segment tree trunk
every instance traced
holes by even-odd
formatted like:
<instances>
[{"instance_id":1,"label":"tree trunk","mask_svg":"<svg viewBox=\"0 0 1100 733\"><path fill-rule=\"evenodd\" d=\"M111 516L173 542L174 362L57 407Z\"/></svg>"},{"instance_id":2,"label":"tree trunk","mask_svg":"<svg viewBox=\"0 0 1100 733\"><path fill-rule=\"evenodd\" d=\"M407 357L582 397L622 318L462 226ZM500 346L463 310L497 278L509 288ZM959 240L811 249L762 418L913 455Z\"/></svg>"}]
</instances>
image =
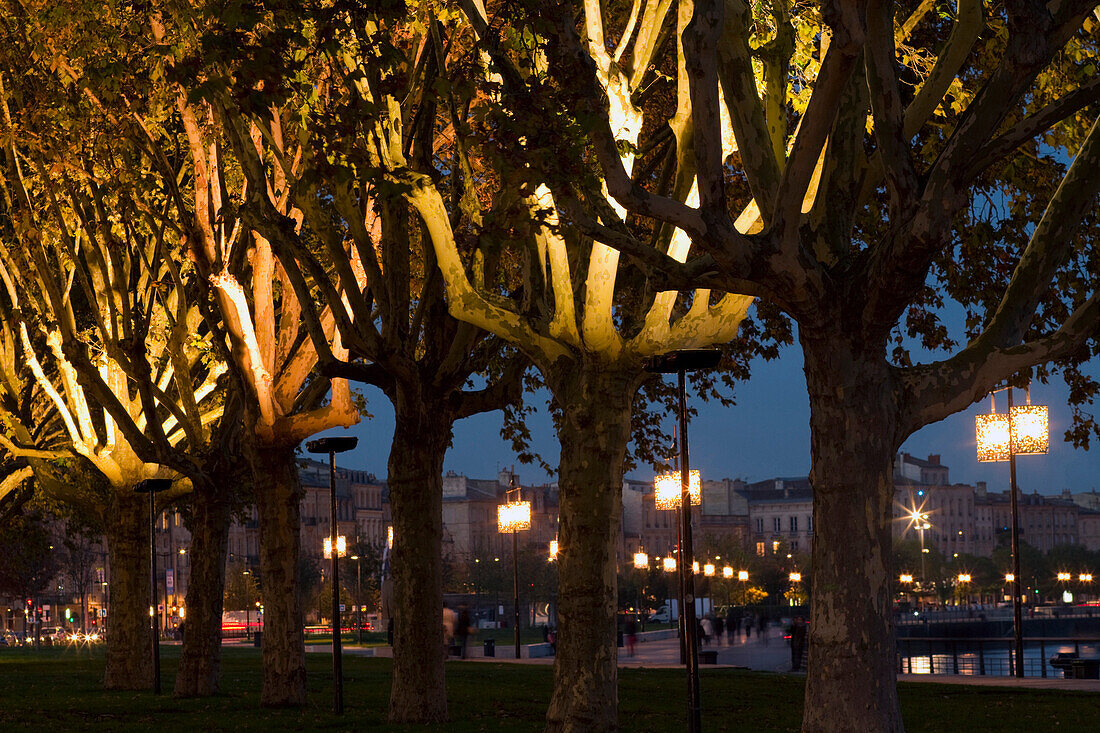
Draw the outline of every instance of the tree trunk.
<instances>
[{"instance_id":1,"label":"tree trunk","mask_svg":"<svg viewBox=\"0 0 1100 733\"><path fill-rule=\"evenodd\" d=\"M263 680L261 703L265 707L303 705L306 700L306 679L302 608L299 596L298 569L300 553L300 503L302 495L293 447L257 447L252 457L256 500L259 518L260 564L264 618L262 646Z\"/></svg>"},{"instance_id":2,"label":"tree trunk","mask_svg":"<svg viewBox=\"0 0 1100 733\"><path fill-rule=\"evenodd\" d=\"M226 491L219 486L195 484L191 499L192 519L190 553L191 566L185 606L186 610L185 631L174 691L175 696L210 696L219 692L222 615L224 594L225 568L230 519L230 505Z\"/></svg>"},{"instance_id":3,"label":"tree trunk","mask_svg":"<svg viewBox=\"0 0 1100 733\"><path fill-rule=\"evenodd\" d=\"M557 432L561 447L559 478L558 629L553 691L547 715L547 731L598 733L617 729L617 647L616 643L617 547L621 517L623 464L629 439L632 405L637 386L637 375L611 372L602 364L572 365L551 370L547 380L563 413Z\"/></svg>"},{"instance_id":4,"label":"tree trunk","mask_svg":"<svg viewBox=\"0 0 1100 733\"><path fill-rule=\"evenodd\" d=\"M813 338L801 333L811 410L811 482L814 493L814 537L812 555L812 601L808 675L805 693L803 731L903 731L896 690L895 645L891 599L892 463L898 444L896 392L889 367L880 355L859 354L839 333Z\"/></svg>"},{"instance_id":5,"label":"tree trunk","mask_svg":"<svg viewBox=\"0 0 1100 733\"><path fill-rule=\"evenodd\" d=\"M442 468L444 456L451 439L452 420L446 409L398 387L395 400L395 429L388 466L388 480L394 528L392 563L394 583L394 630L393 675L389 713L390 722L437 723L448 719L445 681L442 618Z\"/></svg>"},{"instance_id":6,"label":"tree trunk","mask_svg":"<svg viewBox=\"0 0 1100 733\"><path fill-rule=\"evenodd\" d=\"M132 690L153 689L150 607L150 577L148 495L133 493L129 487L113 490L106 521L110 574L108 590L109 608L105 675L104 684L107 689Z\"/></svg>"}]
</instances>

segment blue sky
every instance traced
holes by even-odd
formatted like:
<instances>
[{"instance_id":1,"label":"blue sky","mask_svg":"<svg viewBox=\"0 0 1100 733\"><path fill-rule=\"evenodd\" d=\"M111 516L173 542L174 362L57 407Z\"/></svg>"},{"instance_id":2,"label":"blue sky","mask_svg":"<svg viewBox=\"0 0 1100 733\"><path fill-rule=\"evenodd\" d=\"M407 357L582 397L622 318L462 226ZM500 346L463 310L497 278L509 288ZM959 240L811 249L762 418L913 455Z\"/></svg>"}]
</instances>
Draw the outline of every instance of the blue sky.
<instances>
[{"instance_id":1,"label":"blue sky","mask_svg":"<svg viewBox=\"0 0 1100 733\"><path fill-rule=\"evenodd\" d=\"M698 404L699 413L689 427L692 466L700 469L705 478L740 478L751 481L788 476L805 476L809 470L809 407L800 348L791 346L776 361L755 363L750 381L738 386L736 407L726 408L712 404ZM1075 492L1100 489L1100 445L1088 451L1073 448L1061 438L1071 420L1065 385L1057 378L1048 385L1033 384L1032 402L1050 406L1051 447L1049 455L1020 457L1017 461L1018 482L1022 492L1058 493L1067 488ZM974 415L989 411L988 398L941 422L926 427L909 438L902 450L920 458L940 453L954 483L986 482L991 491L1008 489L1008 463L978 463L975 456ZM487 478L516 461L507 443L500 438L499 412L468 418L456 424L453 446L446 457L445 468L476 478ZM381 391L364 389L372 416L351 430L360 437L359 447L338 462L384 476L393 428L393 412ZM548 414L541 410L531 424L535 446L553 466L559 451ZM537 467L516 465L522 481L537 483L551 479ZM651 478L652 472L646 469L631 473L636 478ZM998 394L998 411L1005 411L1005 395ZM1023 403L1024 393L1017 389L1017 403ZM1100 375L1100 368L1093 364L1092 375Z\"/></svg>"}]
</instances>

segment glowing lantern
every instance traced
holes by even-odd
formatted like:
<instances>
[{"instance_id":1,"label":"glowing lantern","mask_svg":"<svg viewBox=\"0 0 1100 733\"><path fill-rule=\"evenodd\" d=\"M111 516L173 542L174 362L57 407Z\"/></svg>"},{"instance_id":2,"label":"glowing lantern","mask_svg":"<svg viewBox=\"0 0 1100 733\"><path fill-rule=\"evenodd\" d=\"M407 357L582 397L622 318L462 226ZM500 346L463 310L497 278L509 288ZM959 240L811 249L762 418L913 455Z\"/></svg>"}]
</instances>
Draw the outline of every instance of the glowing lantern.
<instances>
[{"instance_id":1,"label":"glowing lantern","mask_svg":"<svg viewBox=\"0 0 1100 733\"><path fill-rule=\"evenodd\" d=\"M655 505L657 509L666 510L679 508L682 491L681 478L679 472L670 472L657 475L655 479ZM689 493L691 504L697 506L701 504L701 478L699 470L690 471L689 485Z\"/></svg>"},{"instance_id":2,"label":"glowing lantern","mask_svg":"<svg viewBox=\"0 0 1100 733\"><path fill-rule=\"evenodd\" d=\"M346 553L346 540L345 536L337 536L337 550L338 556L343 557ZM325 537L323 543L323 553L325 559L330 559L332 554L331 537Z\"/></svg>"},{"instance_id":3,"label":"glowing lantern","mask_svg":"<svg viewBox=\"0 0 1100 733\"><path fill-rule=\"evenodd\" d=\"M637 569L645 569L649 567L649 562L648 555L644 552L640 551L634 554L633 559L634 567Z\"/></svg>"},{"instance_id":4,"label":"glowing lantern","mask_svg":"<svg viewBox=\"0 0 1100 733\"><path fill-rule=\"evenodd\" d=\"M531 521L531 506L529 501L514 501L498 506L498 531L503 533L530 529Z\"/></svg>"}]
</instances>

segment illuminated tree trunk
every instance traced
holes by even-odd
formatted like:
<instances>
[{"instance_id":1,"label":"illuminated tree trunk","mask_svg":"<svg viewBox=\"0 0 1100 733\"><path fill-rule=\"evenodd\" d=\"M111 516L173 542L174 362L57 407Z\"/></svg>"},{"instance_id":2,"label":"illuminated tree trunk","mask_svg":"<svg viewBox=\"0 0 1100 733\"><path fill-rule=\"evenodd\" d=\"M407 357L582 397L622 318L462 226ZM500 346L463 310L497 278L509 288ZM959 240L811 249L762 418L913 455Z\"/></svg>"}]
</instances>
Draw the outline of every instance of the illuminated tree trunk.
<instances>
[{"instance_id":1,"label":"illuminated tree trunk","mask_svg":"<svg viewBox=\"0 0 1100 733\"><path fill-rule=\"evenodd\" d=\"M444 456L451 439L452 422L443 406L420 400L420 394L399 386L393 401L395 409L395 429L388 466L388 479L394 526L393 570L395 619L394 626L393 676L389 715L392 722L434 723L448 720L445 683L442 620L442 468Z\"/></svg>"},{"instance_id":2,"label":"illuminated tree trunk","mask_svg":"<svg viewBox=\"0 0 1100 733\"><path fill-rule=\"evenodd\" d=\"M558 634L554 673L554 688L547 714L547 731L596 733L617 730L616 548L621 517L623 464L629 439L632 403L638 385L636 373L626 375L607 370L606 364L570 364L566 367L555 367L544 372L563 414L557 431L561 447L559 474Z\"/></svg>"},{"instance_id":3,"label":"illuminated tree trunk","mask_svg":"<svg viewBox=\"0 0 1100 733\"><path fill-rule=\"evenodd\" d=\"M892 459L899 444L897 390L891 370L879 354L861 353L838 333L807 335L809 329L800 330L811 409L811 481L814 492L812 571L812 601L808 674L805 695L803 731L903 731L896 690L895 641L891 610L891 575Z\"/></svg>"},{"instance_id":4,"label":"illuminated tree trunk","mask_svg":"<svg viewBox=\"0 0 1100 733\"><path fill-rule=\"evenodd\" d=\"M112 492L111 503L107 512L106 529L110 568L106 662L104 684L107 689L140 690L153 688L150 608L148 495L134 493L126 487Z\"/></svg>"},{"instance_id":5,"label":"illuminated tree trunk","mask_svg":"<svg viewBox=\"0 0 1100 733\"><path fill-rule=\"evenodd\" d=\"M305 681L306 677L302 610L299 596L297 575L300 552L300 503L302 495L293 447L256 447L253 457L253 470L259 519L260 565L264 611L264 631L262 643L263 678L261 704L268 707L304 705L306 697Z\"/></svg>"},{"instance_id":6,"label":"illuminated tree trunk","mask_svg":"<svg viewBox=\"0 0 1100 733\"><path fill-rule=\"evenodd\" d=\"M191 565L185 606L186 610L185 632L174 690L175 696L214 696L219 690L220 670L221 632L225 577L225 560L228 544L230 509L227 493L221 487L195 483L191 501L192 519L189 557Z\"/></svg>"}]
</instances>

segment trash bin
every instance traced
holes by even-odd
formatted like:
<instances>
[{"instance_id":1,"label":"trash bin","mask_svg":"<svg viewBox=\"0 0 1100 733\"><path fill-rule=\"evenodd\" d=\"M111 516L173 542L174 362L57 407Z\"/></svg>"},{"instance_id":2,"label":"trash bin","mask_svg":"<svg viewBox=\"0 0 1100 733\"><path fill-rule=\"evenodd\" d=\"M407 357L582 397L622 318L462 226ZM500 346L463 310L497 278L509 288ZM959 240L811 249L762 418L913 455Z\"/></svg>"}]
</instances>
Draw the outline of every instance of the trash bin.
<instances>
[{"instance_id":1,"label":"trash bin","mask_svg":"<svg viewBox=\"0 0 1100 733\"><path fill-rule=\"evenodd\" d=\"M699 658L700 664L716 665L718 663L717 659L718 653L716 650L703 650L699 652Z\"/></svg>"},{"instance_id":2,"label":"trash bin","mask_svg":"<svg viewBox=\"0 0 1100 733\"><path fill-rule=\"evenodd\" d=\"M495 657L495 639L484 639L484 657Z\"/></svg>"},{"instance_id":3,"label":"trash bin","mask_svg":"<svg viewBox=\"0 0 1100 733\"><path fill-rule=\"evenodd\" d=\"M253 631L253 643L254 647L259 648L262 646L262 636L263 632L259 630Z\"/></svg>"}]
</instances>

